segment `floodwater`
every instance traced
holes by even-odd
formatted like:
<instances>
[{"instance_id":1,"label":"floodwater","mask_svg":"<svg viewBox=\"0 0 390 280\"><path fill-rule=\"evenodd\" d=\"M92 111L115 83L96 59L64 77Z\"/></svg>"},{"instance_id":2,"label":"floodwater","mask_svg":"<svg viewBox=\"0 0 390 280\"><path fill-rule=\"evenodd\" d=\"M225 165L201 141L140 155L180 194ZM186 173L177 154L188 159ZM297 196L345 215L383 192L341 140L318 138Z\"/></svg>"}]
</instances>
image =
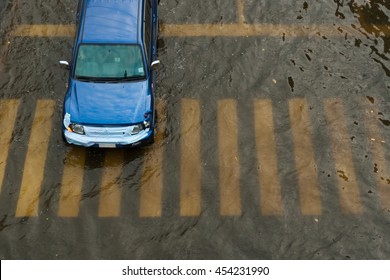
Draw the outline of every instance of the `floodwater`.
<instances>
[{"instance_id":1,"label":"floodwater","mask_svg":"<svg viewBox=\"0 0 390 280\"><path fill-rule=\"evenodd\" d=\"M63 144L60 133L62 103L69 73L57 63L61 59L71 59L72 31L77 3L73 0L0 0L0 182L0 259L390 259L390 241L390 111L390 3L386 0L315 1L311 0L249 0L183 1L161 0L159 8L160 24L158 86L157 94L159 122L156 144L138 149L103 150L73 147Z\"/></svg>"}]
</instances>

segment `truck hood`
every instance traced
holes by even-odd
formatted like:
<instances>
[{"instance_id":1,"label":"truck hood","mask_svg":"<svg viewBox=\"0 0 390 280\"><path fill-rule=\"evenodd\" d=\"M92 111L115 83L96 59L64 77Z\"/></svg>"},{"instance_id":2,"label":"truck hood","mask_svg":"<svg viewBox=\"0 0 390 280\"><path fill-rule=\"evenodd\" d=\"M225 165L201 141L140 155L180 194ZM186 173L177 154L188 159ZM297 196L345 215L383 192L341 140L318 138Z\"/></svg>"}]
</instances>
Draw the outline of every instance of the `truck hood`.
<instances>
[{"instance_id":1,"label":"truck hood","mask_svg":"<svg viewBox=\"0 0 390 280\"><path fill-rule=\"evenodd\" d=\"M65 102L66 111L70 114L72 122L83 124L102 125L127 125L142 122L144 119L144 113L148 110L147 106L150 106L150 96L147 81L119 83L98 83L74 81L71 86Z\"/></svg>"}]
</instances>

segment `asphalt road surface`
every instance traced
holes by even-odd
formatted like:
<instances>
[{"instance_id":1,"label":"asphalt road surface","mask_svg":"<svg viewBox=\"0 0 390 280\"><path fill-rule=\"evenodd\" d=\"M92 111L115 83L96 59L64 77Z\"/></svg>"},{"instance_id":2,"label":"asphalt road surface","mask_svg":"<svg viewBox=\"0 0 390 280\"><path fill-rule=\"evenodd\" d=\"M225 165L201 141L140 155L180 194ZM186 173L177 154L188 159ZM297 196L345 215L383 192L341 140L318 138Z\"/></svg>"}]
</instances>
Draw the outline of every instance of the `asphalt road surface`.
<instances>
[{"instance_id":1,"label":"asphalt road surface","mask_svg":"<svg viewBox=\"0 0 390 280\"><path fill-rule=\"evenodd\" d=\"M175 1L161 0L159 8L160 33L157 101L159 120L156 144L136 149L87 149L65 145L61 138L61 115L68 74L57 62L62 59L70 59L77 0L40 0L34 1L0 0L0 259L390 259L390 110L390 3L385 0L316 1L258 0Z\"/></svg>"}]
</instances>

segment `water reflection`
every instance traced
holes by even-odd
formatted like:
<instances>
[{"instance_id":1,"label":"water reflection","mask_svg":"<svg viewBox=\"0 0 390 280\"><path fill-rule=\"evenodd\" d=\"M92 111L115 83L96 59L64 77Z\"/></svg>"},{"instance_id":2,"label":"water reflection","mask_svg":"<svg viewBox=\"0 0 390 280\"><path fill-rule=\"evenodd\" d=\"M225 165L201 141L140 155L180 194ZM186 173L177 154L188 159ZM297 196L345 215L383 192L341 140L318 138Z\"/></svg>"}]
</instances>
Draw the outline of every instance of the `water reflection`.
<instances>
[{"instance_id":1,"label":"water reflection","mask_svg":"<svg viewBox=\"0 0 390 280\"><path fill-rule=\"evenodd\" d=\"M389 18L387 14L390 14L390 2L383 0L366 0L364 1L352 1L348 3L348 5L353 13L355 14L361 26L367 33L375 36L375 38L379 38L383 39L384 43L384 51L385 53L389 52L390 48L390 27Z\"/></svg>"},{"instance_id":2,"label":"water reflection","mask_svg":"<svg viewBox=\"0 0 390 280\"><path fill-rule=\"evenodd\" d=\"M390 2L385 0L360 0L358 1L350 1L348 5L352 13L354 13L360 24L360 28L357 29L364 34L367 38L373 42L373 45L369 46L372 51L370 55L375 62L380 64L388 77L390 77L390 72L389 68L385 63L389 61L389 57L386 55L390 49L390 24L389 20L390 10ZM359 47L361 45L361 41L359 40L354 44ZM377 40L381 38L381 42Z\"/></svg>"}]
</instances>

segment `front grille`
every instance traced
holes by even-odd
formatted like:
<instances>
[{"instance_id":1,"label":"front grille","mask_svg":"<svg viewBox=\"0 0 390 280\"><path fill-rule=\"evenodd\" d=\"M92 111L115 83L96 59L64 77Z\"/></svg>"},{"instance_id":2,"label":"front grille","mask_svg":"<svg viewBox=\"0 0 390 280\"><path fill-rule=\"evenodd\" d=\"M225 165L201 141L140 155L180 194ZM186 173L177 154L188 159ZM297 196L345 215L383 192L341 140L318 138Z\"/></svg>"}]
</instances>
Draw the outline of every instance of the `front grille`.
<instances>
[{"instance_id":1,"label":"front grille","mask_svg":"<svg viewBox=\"0 0 390 280\"><path fill-rule=\"evenodd\" d=\"M85 127L85 133L87 136L96 137L108 137L106 136L115 137L119 137L123 136L128 135L128 131L130 130L130 127Z\"/></svg>"}]
</instances>

